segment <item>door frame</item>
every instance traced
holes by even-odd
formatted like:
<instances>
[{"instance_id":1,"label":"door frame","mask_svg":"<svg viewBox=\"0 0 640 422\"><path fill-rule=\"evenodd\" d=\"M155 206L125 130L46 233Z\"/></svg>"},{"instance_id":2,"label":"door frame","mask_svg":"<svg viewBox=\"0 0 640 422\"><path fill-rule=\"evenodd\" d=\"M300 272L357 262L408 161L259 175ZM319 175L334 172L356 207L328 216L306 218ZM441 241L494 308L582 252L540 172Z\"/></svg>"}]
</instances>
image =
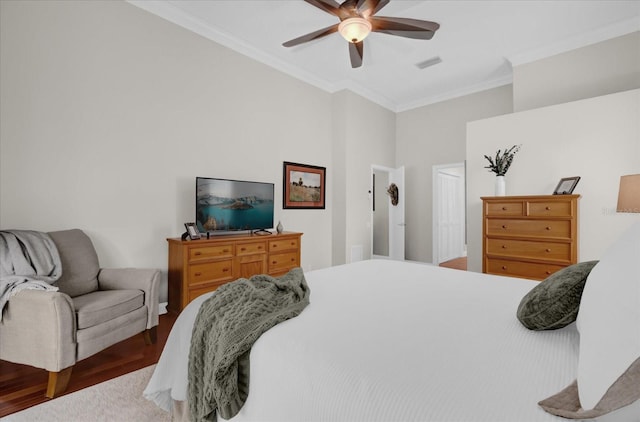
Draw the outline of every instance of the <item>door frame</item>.
<instances>
[{"instance_id":1,"label":"door frame","mask_svg":"<svg viewBox=\"0 0 640 422\"><path fill-rule=\"evenodd\" d=\"M369 210L370 214L369 218L370 240L370 257L374 259L399 259L393 255L392 241L396 236L392 236L392 230L398 227L402 227L402 242L404 246L404 235L406 214L403 217L400 223L393 221L392 205L390 201L385 201L389 209L389 221L388 228L389 234L388 238L389 246L389 256L374 255L373 252L374 248L373 241L374 236L373 234L374 230L373 199L374 188L373 183L375 171L380 172L386 172L389 176L389 181L391 184L391 174L402 170L404 175L404 166L393 168L380 165L372 164L370 172L370 205ZM406 190L405 186L406 182L403 180L401 184L404 186L399 186L400 190L399 200L404 203L404 197ZM405 260L405 251L403 246L402 255L402 260Z\"/></svg>"}]
</instances>

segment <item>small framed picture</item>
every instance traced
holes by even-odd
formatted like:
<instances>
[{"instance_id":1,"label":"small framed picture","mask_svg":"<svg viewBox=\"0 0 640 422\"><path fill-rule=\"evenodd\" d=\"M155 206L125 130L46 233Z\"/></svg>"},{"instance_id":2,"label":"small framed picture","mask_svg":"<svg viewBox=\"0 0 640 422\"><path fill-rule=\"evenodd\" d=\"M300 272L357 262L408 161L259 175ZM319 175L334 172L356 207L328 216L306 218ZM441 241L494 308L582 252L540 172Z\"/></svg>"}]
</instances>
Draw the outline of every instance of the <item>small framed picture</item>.
<instances>
[{"instance_id":1,"label":"small framed picture","mask_svg":"<svg viewBox=\"0 0 640 422\"><path fill-rule=\"evenodd\" d=\"M284 162L283 169L283 209L325 209L325 190L326 168L322 167L288 162Z\"/></svg>"},{"instance_id":2,"label":"small framed picture","mask_svg":"<svg viewBox=\"0 0 640 422\"><path fill-rule=\"evenodd\" d=\"M573 177L563 178L560 180L553 193L555 195L571 195L580 179L580 176Z\"/></svg>"},{"instance_id":3,"label":"small framed picture","mask_svg":"<svg viewBox=\"0 0 640 422\"><path fill-rule=\"evenodd\" d=\"M196 224L194 223L185 223L185 227L187 231L187 233L186 233L191 240L196 240L201 238L200 233Z\"/></svg>"}]
</instances>

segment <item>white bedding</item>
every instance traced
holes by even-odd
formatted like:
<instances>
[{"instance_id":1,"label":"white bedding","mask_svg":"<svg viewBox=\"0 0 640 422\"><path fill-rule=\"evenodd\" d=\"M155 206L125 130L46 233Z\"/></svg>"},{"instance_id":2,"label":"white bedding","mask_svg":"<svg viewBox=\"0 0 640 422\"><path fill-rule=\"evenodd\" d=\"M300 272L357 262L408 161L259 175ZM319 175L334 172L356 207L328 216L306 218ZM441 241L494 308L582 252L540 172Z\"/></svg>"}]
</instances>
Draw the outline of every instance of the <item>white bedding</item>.
<instances>
[{"instance_id":1,"label":"white bedding","mask_svg":"<svg viewBox=\"0 0 640 422\"><path fill-rule=\"evenodd\" d=\"M311 304L297 317L272 328L256 342L251 353L250 393L245 405L232 421L544 421L562 420L543 411L536 403L558 392L576 378L578 357L578 335L574 324L556 331L532 332L520 325L515 315L520 300L537 282L448 269L429 265L383 260L371 260L304 273L311 291ZM187 366L191 329L200 305L210 294L198 298L183 311L176 322L144 395L168 411L173 400L187 400Z\"/></svg>"}]
</instances>

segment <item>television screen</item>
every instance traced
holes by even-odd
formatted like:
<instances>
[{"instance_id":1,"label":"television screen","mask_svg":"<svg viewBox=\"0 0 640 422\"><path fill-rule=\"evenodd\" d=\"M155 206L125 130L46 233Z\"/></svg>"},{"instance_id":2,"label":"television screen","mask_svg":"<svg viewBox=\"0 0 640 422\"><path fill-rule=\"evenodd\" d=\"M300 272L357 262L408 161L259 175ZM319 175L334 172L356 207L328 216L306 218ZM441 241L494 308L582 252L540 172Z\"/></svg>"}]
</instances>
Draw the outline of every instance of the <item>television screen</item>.
<instances>
[{"instance_id":1,"label":"television screen","mask_svg":"<svg viewBox=\"0 0 640 422\"><path fill-rule=\"evenodd\" d=\"M269 229L273 227L274 213L274 183L268 183L197 177L196 182L196 223L200 232L220 232L245 230L258 230Z\"/></svg>"}]
</instances>

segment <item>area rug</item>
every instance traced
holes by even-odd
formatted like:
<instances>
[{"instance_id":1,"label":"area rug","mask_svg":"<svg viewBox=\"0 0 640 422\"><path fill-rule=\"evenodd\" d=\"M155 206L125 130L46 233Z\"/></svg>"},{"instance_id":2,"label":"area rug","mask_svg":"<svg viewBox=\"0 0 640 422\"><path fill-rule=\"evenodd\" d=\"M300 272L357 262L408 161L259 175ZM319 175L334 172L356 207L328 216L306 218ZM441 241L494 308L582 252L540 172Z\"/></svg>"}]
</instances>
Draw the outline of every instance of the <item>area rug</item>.
<instances>
[{"instance_id":1,"label":"area rug","mask_svg":"<svg viewBox=\"0 0 640 422\"><path fill-rule=\"evenodd\" d=\"M66 421L81 422L93 421L136 422L151 421L158 422L171 421L170 415L142 396L143 391L152 375L155 364L148 367L55 399L2 418L2 422L31 422L35 421L60 422Z\"/></svg>"}]
</instances>

